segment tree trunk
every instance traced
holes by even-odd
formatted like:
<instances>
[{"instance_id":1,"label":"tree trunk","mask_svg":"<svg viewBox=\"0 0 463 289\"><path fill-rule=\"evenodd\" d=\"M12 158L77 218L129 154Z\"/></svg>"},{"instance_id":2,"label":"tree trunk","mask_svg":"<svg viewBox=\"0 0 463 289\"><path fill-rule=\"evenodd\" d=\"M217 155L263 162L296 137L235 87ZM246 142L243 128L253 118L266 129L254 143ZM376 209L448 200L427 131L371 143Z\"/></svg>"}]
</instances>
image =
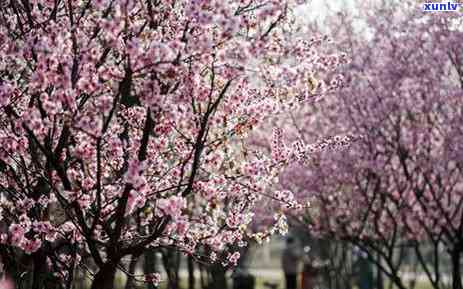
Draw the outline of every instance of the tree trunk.
<instances>
[{"instance_id":1,"label":"tree trunk","mask_svg":"<svg viewBox=\"0 0 463 289\"><path fill-rule=\"evenodd\" d=\"M462 289L462 282L460 272L461 272L460 267L460 261L461 251L457 249L456 249L451 252L452 266L452 288L455 289Z\"/></svg>"},{"instance_id":2,"label":"tree trunk","mask_svg":"<svg viewBox=\"0 0 463 289\"><path fill-rule=\"evenodd\" d=\"M384 289L384 285L383 274L380 268L377 265L377 288L380 289Z\"/></svg>"},{"instance_id":3,"label":"tree trunk","mask_svg":"<svg viewBox=\"0 0 463 289\"><path fill-rule=\"evenodd\" d=\"M125 289L133 289L135 288L135 284L133 275L135 274L138 257L132 255L129 265L129 274L131 274L127 276L127 280L126 282Z\"/></svg>"},{"instance_id":4,"label":"tree trunk","mask_svg":"<svg viewBox=\"0 0 463 289\"><path fill-rule=\"evenodd\" d=\"M156 251L151 248L150 248L145 251L144 260L144 274L146 274L158 272L157 264ZM151 283L148 283L147 289L157 289L158 287Z\"/></svg>"},{"instance_id":5,"label":"tree trunk","mask_svg":"<svg viewBox=\"0 0 463 289\"><path fill-rule=\"evenodd\" d=\"M208 282L204 276L205 271L203 265L200 264L202 263L198 263L198 265L200 273L200 278L201 288L204 288L202 289L208 288Z\"/></svg>"},{"instance_id":6,"label":"tree trunk","mask_svg":"<svg viewBox=\"0 0 463 289\"><path fill-rule=\"evenodd\" d=\"M180 286L180 269L181 259L181 255L179 251L175 252L175 264L174 262L175 268L174 274L176 287L174 288L178 289Z\"/></svg>"},{"instance_id":7,"label":"tree trunk","mask_svg":"<svg viewBox=\"0 0 463 289\"><path fill-rule=\"evenodd\" d=\"M118 263L107 263L101 268L95 276L95 277L92 283L91 289L114 289L114 280L116 272L116 264Z\"/></svg>"},{"instance_id":8,"label":"tree trunk","mask_svg":"<svg viewBox=\"0 0 463 289\"><path fill-rule=\"evenodd\" d=\"M172 271L172 257L168 248L166 252L162 252L162 263L164 267L164 269L167 275L167 287L168 289L172 289L173 288L175 284L174 283Z\"/></svg>"},{"instance_id":9,"label":"tree trunk","mask_svg":"<svg viewBox=\"0 0 463 289\"><path fill-rule=\"evenodd\" d=\"M42 250L38 250L38 251L32 254L33 262L33 268L32 285L31 289L40 289L44 288L45 274L47 274L46 269L46 264L45 255L44 255Z\"/></svg>"},{"instance_id":10,"label":"tree trunk","mask_svg":"<svg viewBox=\"0 0 463 289\"><path fill-rule=\"evenodd\" d=\"M227 281L225 276L226 272L225 268L219 264L212 264L209 268L211 274L212 280L210 281L213 281L207 285L209 285L208 289L227 289L228 287Z\"/></svg>"},{"instance_id":11,"label":"tree trunk","mask_svg":"<svg viewBox=\"0 0 463 289\"><path fill-rule=\"evenodd\" d=\"M190 256L187 257L188 273L188 289L193 289L195 288L195 284L194 267L193 258Z\"/></svg>"},{"instance_id":12,"label":"tree trunk","mask_svg":"<svg viewBox=\"0 0 463 289\"><path fill-rule=\"evenodd\" d=\"M177 252L172 249L167 249L163 252L162 257L162 262L168 277L168 288L171 289L178 289L179 287L179 256L178 252Z\"/></svg>"}]
</instances>

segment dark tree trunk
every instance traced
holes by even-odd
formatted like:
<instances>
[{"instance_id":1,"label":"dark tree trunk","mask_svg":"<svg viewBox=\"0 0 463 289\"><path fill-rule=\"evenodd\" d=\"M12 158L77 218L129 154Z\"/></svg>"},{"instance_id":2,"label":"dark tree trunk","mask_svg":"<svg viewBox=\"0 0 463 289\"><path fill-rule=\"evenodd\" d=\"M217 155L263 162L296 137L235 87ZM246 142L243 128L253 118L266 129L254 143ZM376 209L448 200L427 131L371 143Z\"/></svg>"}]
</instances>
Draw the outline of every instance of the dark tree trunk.
<instances>
[{"instance_id":1,"label":"dark tree trunk","mask_svg":"<svg viewBox=\"0 0 463 289\"><path fill-rule=\"evenodd\" d=\"M131 274L127 276L127 281L125 287L125 289L134 289L135 287L135 282L133 275L135 274L138 257L136 256L132 256L129 265L129 274Z\"/></svg>"},{"instance_id":2,"label":"dark tree trunk","mask_svg":"<svg viewBox=\"0 0 463 289\"><path fill-rule=\"evenodd\" d=\"M175 256L174 269L175 267L174 275L176 287L176 289L180 287L180 271L181 257L181 253L178 251L175 252Z\"/></svg>"},{"instance_id":3,"label":"dark tree trunk","mask_svg":"<svg viewBox=\"0 0 463 289\"><path fill-rule=\"evenodd\" d=\"M171 249L168 249L162 253L162 262L168 277L168 288L171 289L178 289L179 287L179 273L178 275L179 267L179 254L175 251Z\"/></svg>"},{"instance_id":4,"label":"dark tree trunk","mask_svg":"<svg viewBox=\"0 0 463 289\"><path fill-rule=\"evenodd\" d=\"M18 262L18 256L14 255L12 251L7 248L7 246L0 244L0 259L4 266L4 270L3 274L4 276L8 276L14 280L15 280L17 288L21 289L24 287L22 283L24 283L24 280L21 280L19 276L21 275L21 271L19 267L19 265L23 263L24 262Z\"/></svg>"},{"instance_id":5,"label":"dark tree trunk","mask_svg":"<svg viewBox=\"0 0 463 289\"><path fill-rule=\"evenodd\" d=\"M167 275L167 288L172 289L173 285L172 274L172 266L171 264L172 260L171 260L172 258L169 251L165 252L162 252L162 263L164 267L164 269Z\"/></svg>"},{"instance_id":6,"label":"dark tree trunk","mask_svg":"<svg viewBox=\"0 0 463 289\"><path fill-rule=\"evenodd\" d=\"M226 272L225 268L219 264L214 264L209 267L212 279L211 282L208 287L210 289L227 289L228 287L227 281L225 276Z\"/></svg>"},{"instance_id":7,"label":"dark tree trunk","mask_svg":"<svg viewBox=\"0 0 463 289\"><path fill-rule=\"evenodd\" d=\"M42 250L38 250L38 251L32 254L33 264L32 289L40 289L44 288L45 282L45 274L47 274L46 267L46 258Z\"/></svg>"},{"instance_id":8,"label":"dark tree trunk","mask_svg":"<svg viewBox=\"0 0 463 289\"><path fill-rule=\"evenodd\" d=\"M198 266L200 271L200 278L201 288L203 288L204 289L208 287L208 285L207 287L208 282L204 276L205 271L203 265L202 266L199 262ZM207 275L207 272L206 273Z\"/></svg>"},{"instance_id":9,"label":"dark tree trunk","mask_svg":"<svg viewBox=\"0 0 463 289\"><path fill-rule=\"evenodd\" d=\"M455 289L462 289L462 285L461 274L460 264L461 250L457 249L456 249L451 252L452 268L452 288Z\"/></svg>"},{"instance_id":10,"label":"dark tree trunk","mask_svg":"<svg viewBox=\"0 0 463 289\"><path fill-rule=\"evenodd\" d=\"M114 280L116 272L116 263L111 262L106 264L102 267L100 269L95 276L93 281L92 284L91 289L114 289Z\"/></svg>"},{"instance_id":11,"label":"dark tree trunk","mask_svg":"<svg viewBox=\"0 0 463 289\"><path fill-rule=\"evenodd\" d=\"M384 289L384 285L383 274L379 267L377 265L377 288L380 289Z\"/></svg>"},{"instance_id":12,"label":"dark tree trunk","mask_svg":"<svg viewBox=\"0 0 463 289\"><path fill-rule=\"evenodd\" d=\"M187 257L188 273L188 289L193 289L195 288L195 284L194 267L193 258L190 256Z\"/></svg>"},{"instance_id":13,"label":"dark tree trunk","mask_svg":"<svg viewBox=\"0 0 463 289\"><path fill-rule=\"evenodd\" d=\"M150 248L145 251L144 260L144 274L146 274L158 272L156 254L155 250L154 250ZM147 288L150 289L157 289L157 286L153 286L155 285L149 282Z\"/></svg>"}]
</instances>

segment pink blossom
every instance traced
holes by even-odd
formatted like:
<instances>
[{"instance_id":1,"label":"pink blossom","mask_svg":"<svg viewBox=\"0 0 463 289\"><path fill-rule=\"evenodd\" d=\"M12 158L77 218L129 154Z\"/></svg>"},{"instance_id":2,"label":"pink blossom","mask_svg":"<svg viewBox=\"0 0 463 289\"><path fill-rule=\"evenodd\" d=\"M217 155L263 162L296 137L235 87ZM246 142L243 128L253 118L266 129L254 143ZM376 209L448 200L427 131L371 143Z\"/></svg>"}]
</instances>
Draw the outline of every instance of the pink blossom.
<instances>
[{"instance_id":1,"label":"pink blossom","mask_svg":"<svg viewBox=\"0 0 463 289\"><path fill-rule=\"evenodd\" d=\"M17 224L11 224L9 228L10 239L12 244L19 244L22 240L23 239L26 232L24 228L21 225Z\"/></svg>"},{"instance_id":2,"label":"pink blossom","mask_svg":"<svg viewBox=\"0 0 463 289\"><path fill-rule=\"evenodd\" d=\"M185 235L188 231L189 227L189 223L186 221L180 221L176 222L176 233L180 236L185 236Z\"/></svg>"},{"instance_id":3,"label":"pink blossom","mask_svg":"<svg viewBox=\"0 0 463 289\"><path fill-rule=\"evenodd\" d=\"M158 273L150 273L145 275L145 282L150 283L151 283L155 286L158 286L162 279L161 280L161 275Z\"/></svg>"},{"instance_id":4,"label":"pink blossom","mask_svg":"<svg viewBox=\"0 0 463 289\"><path fill-rule=\"evenodd\" d=\"M232 254L228 254L227 258L228 262L229 262L234 266L236 266L238 261L240 257L240 253L239 252L235 252Z\"/></svg>"},{"instance_id":5,"label":"pink blossom","mask_svg":"<svg viewBox=\"0 0 463 289\"><path fill-rule=\"evenodd\" d=\"M231 228L236 228L240 225L243 224L243 219L241 215L239 214L232 213L227 217L226 222L227 226Z\"/></svg>"},{"instance_id":6,"label":"pink blossom","mask_svg":"<svg viewBox=\"0 0 463 289\"><path fill-rule=\"evenodd\" d=\"M182 210L187 207L186 206L186 201L184 198L176 196L172 196L166 199L162 199L158 200L158 202L157 206L161 211L164 215L166 215L171 216L174 220L182 215Z\"/></svg>"},{"instance_id":7,"label":"pink blossom","mask_svg":"<svg viewBox=\"0 0 463 289\"><path fill-rule=\"evenodd\" d=\"M39 239L30 240L26 238L24 238L20 244L20 247L28 254L34 253L35 252L41 247L42 241Z\"/></svg>"}]
</instances>

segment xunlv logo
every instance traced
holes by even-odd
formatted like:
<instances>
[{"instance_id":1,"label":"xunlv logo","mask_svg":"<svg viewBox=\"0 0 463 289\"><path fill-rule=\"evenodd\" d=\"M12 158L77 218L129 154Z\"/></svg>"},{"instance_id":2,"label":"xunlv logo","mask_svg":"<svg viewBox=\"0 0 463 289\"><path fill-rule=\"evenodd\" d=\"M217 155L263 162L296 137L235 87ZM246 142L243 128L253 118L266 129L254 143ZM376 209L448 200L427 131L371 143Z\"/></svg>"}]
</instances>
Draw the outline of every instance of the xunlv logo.
<instances>
[{"instance_id":1,"label":"xunlv logo","mask_svg":"<svg viewBox=\"0 0 463 289\"><path fill-rule=\"evenodd\" d=\"M423 11L427 11L431 12L436 11L457 11L457 8L462 4L458 3L446 2L448 3L424 3L423 6Z\"/></svg>"}]
</instances>

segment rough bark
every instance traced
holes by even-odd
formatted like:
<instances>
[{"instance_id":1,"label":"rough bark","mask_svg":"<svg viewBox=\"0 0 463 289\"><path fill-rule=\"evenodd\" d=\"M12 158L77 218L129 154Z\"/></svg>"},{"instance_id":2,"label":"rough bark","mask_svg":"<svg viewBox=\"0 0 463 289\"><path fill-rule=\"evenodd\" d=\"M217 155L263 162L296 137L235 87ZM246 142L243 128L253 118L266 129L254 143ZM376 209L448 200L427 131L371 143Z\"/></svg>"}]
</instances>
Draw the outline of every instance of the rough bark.
<instances>
[{"instance_id":1,"label":"rough bark","mask_svg":"<svg viewBox=\"0 0 463 289\"><path fill-rule=\"evenodd\" d=\"M114 280L116 272L116 263L110 262L101 267L100 269L95 276L93 281L92 284L91 289L114 289Z\"/></svg>"}]
</instances>

